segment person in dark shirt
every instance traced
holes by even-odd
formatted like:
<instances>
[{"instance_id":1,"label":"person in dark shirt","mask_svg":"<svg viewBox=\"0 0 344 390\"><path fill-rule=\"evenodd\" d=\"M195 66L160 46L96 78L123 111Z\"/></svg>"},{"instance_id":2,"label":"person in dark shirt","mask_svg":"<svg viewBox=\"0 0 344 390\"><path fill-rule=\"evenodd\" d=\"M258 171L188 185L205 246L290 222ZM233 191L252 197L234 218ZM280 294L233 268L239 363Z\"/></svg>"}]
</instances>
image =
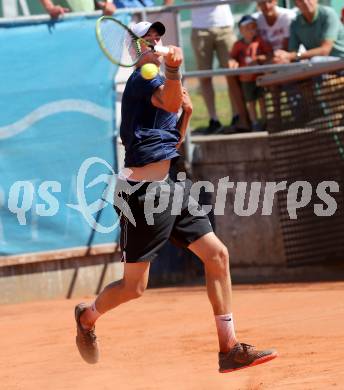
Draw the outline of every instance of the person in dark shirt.
<instances>
[{"instance_id":1,"label":"person in dark shirt","mask_svg":"<svg viewBox=\"0 0 344 390\"><path fill-rule=\"evenodd\" d=\"M231 309L231 286L228 253L226 248L214 233L208 218L191 194L190 183L184 180L184 173L177 175L177 181L172 181L169 174L172 161L179 156L178 150L184 137L192 112L192 105L188 94L182 85L179 68L183 60L181 48L169 45L169 53L164 57L160 56L141 43L141 56L136 68L127 81L122 100L122 120L120 132L125 149L125 168L120 172L115 191L114 205L120 219L121 231L120 243L123 255L124 275L121 281L108 285L92 304L80 303L75 307L75 316L77 327L76 343L82 357L89 363L97 363L99 356L94 324L101 315L123 303L142 295L147 286L150 266L150 262L156 257L158 251L168 240L193 252L204 262L208 295L213 308L220 346L219 363L219 372L227 372L257 364L263 363L276 357L277 353L273 350L258 351L253 347L237 341L235 334ZM161 45L165 29L162 23L139 22L132 27L135 34L146 39L153 45ZM164 66L164 75L158 74L150 80L142 78L141 67L148 63ZM180 109L182 115L178 118L177 114Z\"/></svg>"}]
</instances>

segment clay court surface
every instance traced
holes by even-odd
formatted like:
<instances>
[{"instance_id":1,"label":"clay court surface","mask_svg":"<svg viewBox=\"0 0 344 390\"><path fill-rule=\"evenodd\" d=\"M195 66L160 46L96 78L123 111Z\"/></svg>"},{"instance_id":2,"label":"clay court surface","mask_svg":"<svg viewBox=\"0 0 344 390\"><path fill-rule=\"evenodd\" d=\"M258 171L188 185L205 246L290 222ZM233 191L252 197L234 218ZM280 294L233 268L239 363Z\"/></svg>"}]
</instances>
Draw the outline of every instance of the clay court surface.
<instances>
[{"instance_id":1,"label":"clay court surface","mask_svg":"<svg viewBox=\"0 0 344 390\"><path fill-rule=\"evenodd\" d=\"M344 388L344 282L307 284L250 286L234 286L235 316L237 333L241 341L254 344L261 347L277 347L280 356L269 363L228 374L217 374L217 343L213 318L204 287L148 290L144 296L123 306L98 320L97 331L101 346L101 362L95 366L89 366L81 361L74 345L74 332L73 307L80 299L48 301L0 306L0 317L1 350L0 357L0 388L6 390L18 389L33 390L43 389L64 390L160 389L164 390L201 389L207 390L218 389L321 389Z\"/></svg>"}]
</instances>

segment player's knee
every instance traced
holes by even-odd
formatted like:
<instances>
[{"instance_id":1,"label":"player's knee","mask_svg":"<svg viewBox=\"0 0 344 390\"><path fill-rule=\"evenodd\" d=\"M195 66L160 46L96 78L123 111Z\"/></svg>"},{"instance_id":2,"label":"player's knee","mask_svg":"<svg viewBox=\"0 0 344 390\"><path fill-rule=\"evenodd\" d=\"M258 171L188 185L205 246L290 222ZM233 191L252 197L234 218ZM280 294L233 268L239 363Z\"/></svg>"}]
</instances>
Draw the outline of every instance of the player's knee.
<instances>
[{"instance_id":1,"label":"player's knee","mask_svg":"<svg viewBox=\"0 0 344 390\"><path fill-rule=\"evenodd\" d=\"M130 299L137 299L141 297L144 293L146 289L146 286L142 284L141 284L134 286L130 291Z\"/></svg>"},{"instance_id":2,"label":"player's knee","mask_svg":"<svg viewBox=\"0 0 344 390\"><path fill-rule=\"evenodd\" d=\"M229 266L229 255L227 247L224 245L220 245L214 252L211 259L211 264L215 267L218 272L226 272Z\"/></svg>"},{"instance_id":3,"label":"player's knee","mask_svg":"<svg viewBox=\"0 0 344 390\"><path fill-rule=\"evenodd\" d=\"M227 269L229 265L229 253L227 247L223 245L219 251L219 260L223 268Z\"/></svg>"}]
</instances>

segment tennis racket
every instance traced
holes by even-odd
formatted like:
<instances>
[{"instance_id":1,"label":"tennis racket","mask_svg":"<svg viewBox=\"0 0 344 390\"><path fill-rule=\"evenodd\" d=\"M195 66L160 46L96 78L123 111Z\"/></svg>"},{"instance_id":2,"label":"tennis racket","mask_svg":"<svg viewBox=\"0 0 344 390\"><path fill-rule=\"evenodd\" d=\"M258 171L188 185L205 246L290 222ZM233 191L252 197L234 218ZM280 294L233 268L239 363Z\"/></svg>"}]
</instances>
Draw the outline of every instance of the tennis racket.
<instances>
[{"instance_id":1,"label":"tennis racket","mask_svg":"<svg viewBox=\"0 0 344 390\"><path fill-rule=\"evenodd\" d=\"M161 55L167 55L169 52L169 48L164 46L154 45L142 38L138 36L127 26L118 20L110 16L101 16L96 23L96 35L99 45L103 52L110 61L115 64L124 67L131 67L137 64L142 54L141 44L144 44L147 48Z\"/></svg>"}]
</instances>

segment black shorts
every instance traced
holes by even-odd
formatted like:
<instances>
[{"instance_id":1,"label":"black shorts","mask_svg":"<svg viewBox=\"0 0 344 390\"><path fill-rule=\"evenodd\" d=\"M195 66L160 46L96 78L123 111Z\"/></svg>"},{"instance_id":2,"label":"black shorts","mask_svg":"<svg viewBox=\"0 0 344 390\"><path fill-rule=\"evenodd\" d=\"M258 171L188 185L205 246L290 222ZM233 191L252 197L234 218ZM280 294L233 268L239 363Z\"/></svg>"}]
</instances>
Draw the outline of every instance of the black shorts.
<instances>
[{"instance_id":1,"label":"black shorts","mask_svg":"<svg viewBox=\"0 0 344 390\"><path fill-rule=\"evenodd\" d=\"M194 241L213 230L208 217L197 202L190 195L191 181L181 182L174 182L169 178L164 181L139 183L118 179L115 192L114 207L120 219L121 234L120 239L120 244L123 254L122 261L133 263L143 261L151 261L156 257L159 250L169 240L176 245L186 248Z\"/></svg>"},{"instance_id":2,"label":"black shorts","mask_svg":"<svg viewBox=\"0 0 344 390\"><path fill-rule=\"evenodd\" d=\"M248 81L246 82L241 82L242 92L243 90L244 99L246 102L250 102L255 101L264 96L264 90L263 88L256 85L256 81Z\"/></svg>"}]
</instances>

